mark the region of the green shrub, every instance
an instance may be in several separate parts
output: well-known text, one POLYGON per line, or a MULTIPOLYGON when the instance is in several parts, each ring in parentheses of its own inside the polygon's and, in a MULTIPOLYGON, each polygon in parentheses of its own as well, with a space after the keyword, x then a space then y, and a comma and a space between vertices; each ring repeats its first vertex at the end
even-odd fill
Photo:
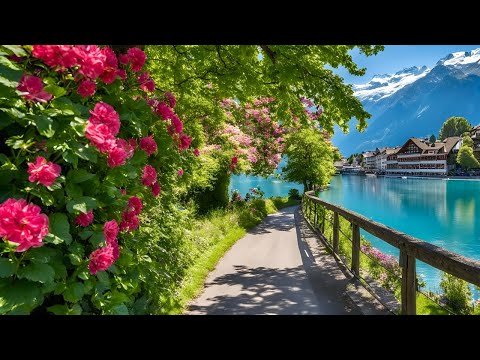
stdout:
POLYGON ((456 312, 462 314, 470 314, 472 310, 471 308, 472 294, 469 285, 466 281, 459 279, 452 275, 447 273, 442 273, 442 279, 440 285, 442 290, 445 303, 449 306, 456 312))
POLYGON ((288 194, 289 198, 291 198, 297 200, 301 199, 301 197, 298 189, 293 188, 289 190, 288 194))

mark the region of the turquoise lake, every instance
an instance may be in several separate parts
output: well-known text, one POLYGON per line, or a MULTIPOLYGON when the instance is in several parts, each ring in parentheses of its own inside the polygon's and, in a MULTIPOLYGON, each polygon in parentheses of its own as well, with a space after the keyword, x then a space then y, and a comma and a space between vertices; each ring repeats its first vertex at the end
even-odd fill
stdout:
MULTIPOLYGON (((320 193, 321 198, 359 213, 373 220, 472 259, 480 260, 480 181, 431 179, 410 179, 356 176, 352 175, 339 175, 333 177, 328 190, 320 193)), ((240 175, 232 177, 229 190, 238 189, 243 197, 251 187, 260 187, 265 193, 265 197, 276 196, 287 196, 290 188, 297 188, 302 194, 303 185, 285 182, 274 178, 265 179, 258 177, 240 175)), ((422 275, 427 284, 426 289, 439 292, 440 271, 417 260, 417 272, 422 275)), ((398 256, 398 250, 362 230, 362 234, 376 247, 385 253, 398 256)), ((473 289, 476 298, 480 297, 478 292, 473 289)))
MULTIPOLYGON (((332 178, 329 189, 320 193, 320 198, 339 205, 359 213, 371 219, 451 251, 476 260, 480 260, 480 181, 466 180, 420 179, 411 179, 375 177, 348 175, 340 175, 332 178)), ((438 292, 441 275, 438 270, 417 260, 417 272, 422 275, 427 284, 426 289, 438 292)), ((362 230, 362 234, 376 247, 387 254, 398 256, 398 250, 373 236, 362 230)))

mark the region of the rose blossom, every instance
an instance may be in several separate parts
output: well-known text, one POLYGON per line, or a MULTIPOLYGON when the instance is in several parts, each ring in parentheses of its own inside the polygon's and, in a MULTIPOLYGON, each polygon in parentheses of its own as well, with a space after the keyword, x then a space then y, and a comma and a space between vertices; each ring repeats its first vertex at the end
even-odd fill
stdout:
POLYGON ((138 228, 140 223, 139 222, 139 218, 134 212, 126 211, 122 213, 122 220, 120 224, 120 230, 124 231, 125 230, 129 232, 138 228))
POLYGON ((102 48, 102 52, 106 57, 104 70, 99 76, 102 81, 106 84, 110 84, 114 82, 117 76, 117 71, 118 65, 117 58, 113 50, 108 47, 102 48))
POLYGON ((198 148, 195 148, 193 154, 194 152, 194 154, 197 158, 200 154, 200 152, 198 148))
POLYGON ((47 161, 44 157, 37 156, 35 163, 28 163, 28 169, 27 171, 30 175, 28 179, 30 182, 39 184, 39 183, 45 186, 51 186, 55 182, 56 178, 60 175, 61 167, 57 164, 52 163, 47 161))
POLYGON ((16 89, 27 94, 22 95, 25 99, 37 102, 47 102, 51 99, 53 95, 48 93, 43 90, 43 84, 42 80, 38 77, 32 75, 28 75, 24 74, 21 79, 16 89))
POLYGON ((129 198, 127 207, 128 211, 132 212, 137 215, 140 213, 143 207, 143 205, 141 199, 136 196, 133 196, 129 198))
POLYGON ((180 135, 180 142, 179 147, 181 150, 185 150, 186 149, 190 146, 192 139, 187 135, 183 133, 181 134, 180 135))
POLYGON ((94 219, 94 215, 92 210, 91 210, 86 213, 87 214, 82 213, 76 217, 75 222, 78 225, 85 227, 89 226, 93 221, 94 219))
POLYGON ((108 126, 104 124, 95 124, 89 121, 86 128, 85 137, 91 141, 91 142, 100 152, 105 153, 109 152, 116 147, 116 141, 110 130, 108 126))
POLYGON ((97 249, 90 254, 90 261, 88 267, 91 275, 95 275, 99 271, 103 271, 108 269, 115 261, 118 255, 114 253, 114 247, 110 245, 105 246, 107 247, 102 247, 97 249))
POLYGON ((156 182, 157 176, 156 170, 150 165, 146 165, 143 170, 142 183, 144 185, 149 186, 156 182))
POLYGON ((57 71, 63 71, 67 68, 70 68, 77 64, 77 57, 73 48, 69 45, 33 45, 32 50, 32 56, 41 60, 46 64, 57 71))
POLYGON ((146 59, 146 55, 145 54, 141 49, 134 47, 135 48, 130 48, 127 52, 127 54, 131 63, 132 71, 136 72, 140 71, 144 64, 146 59))
POLYGON ((105 68, 106 62, 106 57, 102 50, 98 46, 92 45, 84 46, 78 45, 74 47, 75 53, 77 57, 78 63, 80 65, 78 73, 91 80, 95 80, 97 78, 101 75, 105 68))
POLYGON ((117 167, 125 164, 127 158, 127 154, 125 150, 120 147, 116 147, 114 148, 108 152, 108 156, 107 163, 109 167, 114 168, 112 167, 117 167))
POLYGON ((120 127, 120 119, 118 114, 112 106, 104 102, 98 102, 95 106, 93 111, 90 111, 91 115, 88 122, 95 124, 104 124, 108 126, 112 135, 115 136, 118 134, 120 127))
POLYGON ((81 82, 79 86, 78 85, 77 93, 83 97, 87 97, 91 96, 95 94, 96 86, 95 82, 94 82, 90 80, 85 80, 81 82))
POLYGON ((116 141, 116 145, 124 150, 126 154, 126 158, 129 159, 133 157, 136 146, 136 141, 133 139, 131 139, 127 142, 126 140, 122 139, 117 139, 116 141))
POLYGON ((181 177, 183 176, 184 172, 185 171, 181 168, 180 168, 177 173, 178 176, 181 177))
POLYGON ((151 186, 152 195, 155 197, 156 197, 160 194, 161 188, 159 184, 157 183, 159 182, 154 182, 151 186))
POLYGON ((174 108, 176 104, 176 100, 175 96, 171 93, 169 92, 165 92, 165 94, 164 94, 168 101, 171 108, 174 108))
POLYGON ((11 242, 18 244, 15 252, 22 252, 27 250, 31 247, 39 247, 43 245, 42 240, 49 232, 49 220, 47 215, 41 213, 41 208, 34 204, 28 204, 26 200, 22 199, 19 200, 11 198, 0 204, 0 236, 11 242))
POLYGON ((157 150, 157 145, 154 139, 152 134, 151 136, 145 137, 140 140, 140 148, 145 151, 148 155, 149 156, 156 152, 157 150))
POLYGON ((103 231, 105 240, 107 245, 111 245, 115 243, 117 243, 117 237, 119 230, 119 226, 115 219, 108 221, 104 224, 103 231))

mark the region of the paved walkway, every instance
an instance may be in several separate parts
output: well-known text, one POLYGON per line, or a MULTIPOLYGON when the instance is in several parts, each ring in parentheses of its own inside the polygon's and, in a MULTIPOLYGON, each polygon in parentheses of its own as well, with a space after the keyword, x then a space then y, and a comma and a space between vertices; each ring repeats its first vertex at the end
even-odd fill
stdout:
POLYGON ((347 295, 347 288, 350 281, 340 269, 332 256, 327 254, 312 236, 308 235, 298 207, 290 207, 267 217, 263 223, 253 229, 230 249, 220 261, 215 270, 210 273, 206 281, 204 292, 189 306, 189 314, 361 314, 361 307, 347 295))

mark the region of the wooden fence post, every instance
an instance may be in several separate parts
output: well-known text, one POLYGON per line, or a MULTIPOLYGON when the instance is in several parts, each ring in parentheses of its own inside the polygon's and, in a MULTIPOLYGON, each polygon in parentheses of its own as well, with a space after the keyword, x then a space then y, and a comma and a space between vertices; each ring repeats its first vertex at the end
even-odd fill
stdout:
POLYGON ((352 260, 351 264, 352 270, 353 273, 359 276, 360 274, 359 267, 360 269, 360 229, 358 224, 352 222, 352 260))
POLYGON ((401 296, 401 311, 402 315, 416 315, 416 261, 415 257, 408 255, 404 251, 400 251, 400 257, 399 262, 402 269, 401 296))
POLYGON ((317 223, 317 204, 315 201, 314 206, 314 229, 316 229, 317 223))
POLYGON ((338 213, 334 211, 333 230, 333 249, 334 253, 338 254, 339 252, 339 217, 338 213))

